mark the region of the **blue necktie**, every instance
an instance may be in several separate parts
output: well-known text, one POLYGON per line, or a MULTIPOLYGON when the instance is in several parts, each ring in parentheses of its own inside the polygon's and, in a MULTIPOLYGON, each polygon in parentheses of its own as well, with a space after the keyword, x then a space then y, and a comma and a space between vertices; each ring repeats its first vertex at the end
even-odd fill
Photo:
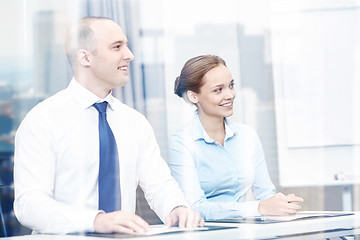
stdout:
POLYGON ((119 165, 117 147, 115 139, 112 131, 107 121, 106 112, 108 102, 103 102, 101 103, 96 103, 93 105, 99 113, 99 136, 100 154, 99 175, 98 179, 99 193, 99 210, 103 210, 106 212, 110 212, 122 209, 121 208, 121 197, 120 188, 119 169, 119 165))

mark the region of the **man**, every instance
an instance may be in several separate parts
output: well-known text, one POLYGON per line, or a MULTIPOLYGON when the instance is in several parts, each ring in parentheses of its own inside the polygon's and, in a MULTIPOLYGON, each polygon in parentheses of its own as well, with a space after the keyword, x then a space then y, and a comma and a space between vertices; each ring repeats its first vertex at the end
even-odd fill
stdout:
POLYGON ((103 233, 117 232, 128 233, 149 231, 150 227, 143 219, 135 215, 136 187, 140 185, 150 206, 169 227, 177 223, 182 227, 203 226, 204 222, 200 215, 186 207, 187 203, 175 180, 171 177, 170 172, 165 162, 161 157, 151 126, 141 114, 123 104, 111 95, 111 89, 125 85, 129 80, 128 71, 129 63, 134 57, 127 45, 127 39, 119 25, 109 19, 89 17, 82 19, 70 29, 66 41, 66 51, 74 76, 68 87, 34 107, 26 116, 17 131, 15 139, 14 177, 15 193, 14 210, 19 222, 39 233, 61 233, 85 231, 93 231, 103 233), (99 163, 102 157, 101 152, 100 114, 95 104, 107 102, 107 106, 105 118, 116 141, 117 161, 120 178, 120 198, 119 203, 121 210, 106 212, 100 207, 99 183, 99 163))

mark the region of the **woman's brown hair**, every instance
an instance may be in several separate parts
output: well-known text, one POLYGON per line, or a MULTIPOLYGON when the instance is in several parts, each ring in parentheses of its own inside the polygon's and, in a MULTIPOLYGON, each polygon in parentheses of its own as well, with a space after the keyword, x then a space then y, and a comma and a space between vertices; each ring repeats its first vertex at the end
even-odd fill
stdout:
POLYGON ((213 55, 202 55, 189 59, 182 68, 180 76, 176 78, 174 86, 174 93, 180 97, 184 97, 184 93, 185 93, 189 90, 199 94, 200 89, 203 84, 202 80, 205 74, 214 68, 220 65, 226 66, 225 61, 221 58, 217 56, 213 55))

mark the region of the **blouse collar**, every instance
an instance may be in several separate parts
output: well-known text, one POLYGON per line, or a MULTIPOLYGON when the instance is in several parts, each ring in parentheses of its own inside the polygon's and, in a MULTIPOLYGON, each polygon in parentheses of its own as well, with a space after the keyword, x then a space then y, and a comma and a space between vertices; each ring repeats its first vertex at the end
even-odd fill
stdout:
MULTIPOLYGON (((209 137, 209 136, 203 127, 199 118, 199 114, 197 109, 194 114, 193 121, 193 140, 195 141, 201 139, 208 143, 213 143, 216 141, 209 137)), ((230 125, 231 125, 228 119, 227 118, 223 118, 225 119, 225 137, 224 141, 228 141, 227 140, 235 135, 235 133, 232 129, 230 125)))

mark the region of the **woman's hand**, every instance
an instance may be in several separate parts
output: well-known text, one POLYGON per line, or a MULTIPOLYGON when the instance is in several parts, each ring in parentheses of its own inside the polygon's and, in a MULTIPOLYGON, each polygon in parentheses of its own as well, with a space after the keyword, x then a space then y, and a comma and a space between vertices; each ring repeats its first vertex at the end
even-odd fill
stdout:
POLYGON ((298 197, 293 194, 285 195, 281 193, 277 193, 269 199, 260 201, 259 205, 258 210, 261 215, 278 215, 276 216, 285 215, 292 215, 299 211, 301 208, 300 203, 304 201, 302 198, 298 197))

